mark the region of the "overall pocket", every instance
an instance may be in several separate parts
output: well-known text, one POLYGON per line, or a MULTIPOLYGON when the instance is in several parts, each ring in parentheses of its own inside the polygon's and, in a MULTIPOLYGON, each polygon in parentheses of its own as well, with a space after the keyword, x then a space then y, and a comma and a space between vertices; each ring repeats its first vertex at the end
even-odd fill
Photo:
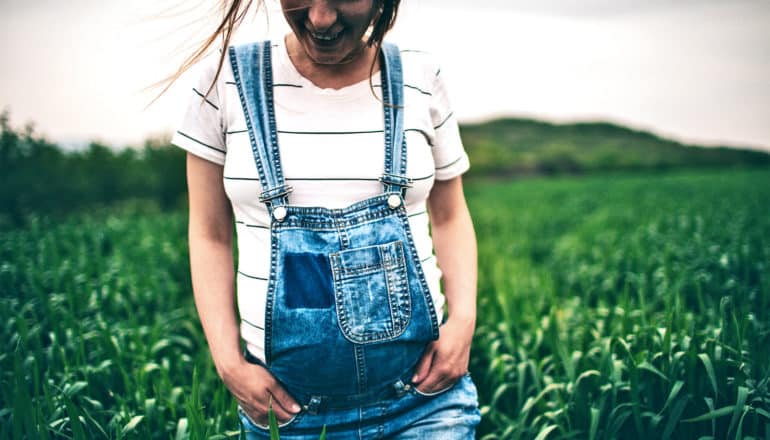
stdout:
MULTIPOLYGON (((247 431, 252 430, 248 428, 257 428, 257 430, 267 431, 271 430, 270 429, 269 425, 263 425, 257 422, 253 419, 244 411, 239 404, 237 410, 240 418, 245 430, 247 431)), ((284 422, 280 422, 276 425, 279 429, 283 428, 287 428, 291 425, 297 424, 301 417, 305 413, 301 412, 294 415, 288 420, 284 422)))
POLYGON ((411 306, 403 241, 394 241, 389 243, 346 250, 330 254, 330 259, 334 281, 334 292, 337 315, 340 327, 345 338, 355 343, 362 344, 379 342, 395 339, 403 333, 407 326, 411 317, 411 306))

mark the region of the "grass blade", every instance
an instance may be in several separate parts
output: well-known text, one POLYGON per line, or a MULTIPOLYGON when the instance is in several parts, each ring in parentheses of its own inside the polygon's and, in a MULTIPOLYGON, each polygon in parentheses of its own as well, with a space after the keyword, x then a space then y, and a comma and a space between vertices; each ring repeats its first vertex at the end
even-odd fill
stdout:
POLYGON ((322 428, 321 435, 320 433, 319 440, 325 440, 326 438, 326 424, 324 424, 322 428))
POLYGON ((732 432, 734 427, 742 413, 745 413, 745 406, 749 391, 747 387, 739 386, 738 389, 738 394, 737 399, 731 420, 728 430, 728 436, 732 432))
POLYGON ((691 423, 715 419, 721 417, 732 414, 734 410, 735 405, 730 405, 706 413, 700 416, 684 420, 682 421, 686 423, 691 423))
POLYGON ((268 415, 270 436, 271 440, 279 440, 280 436, 279 435, 279 430, 276 416, 272 408, 272 397, 271 395, 269 402, 268 415))
POLYGON ((550 433, 556 429, 557 429, 557 425, 551 425, 544 427, 538 434, 535 439, 536 440, 545 440, 550 433))
POLYGON ((685 396, 675 402, 673 406, 668 418, 666 425, 665 425, 663 434, 661 440, 667 440, 670 438, 679 422, 682 414, 689 400, 687 396, 685 396))
POLYGON ((702 362, 705 368, 711 384, 712 388, 714 392, 714 401, 718 400, 718 391, 716 377, 714 368, 709 356, 705 353, 699 353, 698 356, 702 362))

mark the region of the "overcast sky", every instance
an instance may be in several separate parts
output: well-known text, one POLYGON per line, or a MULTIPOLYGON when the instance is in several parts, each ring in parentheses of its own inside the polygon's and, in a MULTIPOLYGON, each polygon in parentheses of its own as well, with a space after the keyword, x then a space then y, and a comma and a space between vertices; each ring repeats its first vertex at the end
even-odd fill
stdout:
MULTIPOLYGON (((401 45, 426 49, 436 54, 449 81, 456 113, 461 120, 470 121, 505 115, 533 117, 556 121, 609 120, 689 142, 754 146, 770 149, 770 0, 475 0, 403 0, 403 11, 391 38, 401 45)), ((183 56, 212 28, 216 2, 170 0, 41 0, 34 2, 0 0, 0 108, 9 109, 14 125, 34 121, 39 131, 54 141, 73 142, 96 139, 115 145, 138 144, 148 136, 171 132, 182 115, 195 71, 191 72, 150 108, 144 109, 155 94, 141 89, 173 71, 183 56)), ((238 34, 239 41, 270 36, 276 39, 286 31, 275 0, 266 0, 271 22, 258 17, 238 34)))

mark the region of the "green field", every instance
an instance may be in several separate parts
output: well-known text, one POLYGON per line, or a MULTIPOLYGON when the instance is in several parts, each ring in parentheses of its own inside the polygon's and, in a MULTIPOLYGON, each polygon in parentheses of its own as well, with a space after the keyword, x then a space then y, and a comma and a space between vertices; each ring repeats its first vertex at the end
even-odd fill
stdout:
MULTIPOLYGON (((479 316, 470 369, 479 388, 483 417, 478 437, 515 439, 618 438, 770 438, 770 169, 747 171, 697 171, 666 174, 627 174, 506 182, 471 182, 466 189, 479 240, 479 316)), ((30 216, 23 227, 0 230, 0 338, 7 347, 0 352, 0 438, 203 438, 237 436, 236 406, 218 379, 210 362, 193 304, 188 270, 185 211, 164 211, 142 202, 125 202, 120 205, 58 219, 30 216)))

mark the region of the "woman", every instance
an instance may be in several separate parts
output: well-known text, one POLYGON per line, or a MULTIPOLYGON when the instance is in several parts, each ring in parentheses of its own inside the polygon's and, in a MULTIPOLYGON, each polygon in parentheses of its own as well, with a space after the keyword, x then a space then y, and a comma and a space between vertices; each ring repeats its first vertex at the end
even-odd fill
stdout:
MULTIPOLYGON (((196 305, 217 371, 238 402, 243 431, 247 438, 267 438, 267 409, 271 404, 284 438, 316 438, 325 425, 328 438, 473 438, 479 416, 476 389, 467 372, 475 315, 476 243, 459 176, 469 167, 448 102, 440 70, 425 53, 382 43, 396 16, 400 0, 280 0, 291 31, 284 40, 231 47, 215 59, 207 60, 187 114, 172 142, 187 150, 187 174, 190 205, 189 236, 192 278, 196 305), (232 252, 233 219, 238 239, 238 272, 234 275, 232 252), (239 322, 235 310, 234 283, 237 287, 239 322)), ((227 40, 243 16, 241 2, 232 2, 222 26, 227 40)))

